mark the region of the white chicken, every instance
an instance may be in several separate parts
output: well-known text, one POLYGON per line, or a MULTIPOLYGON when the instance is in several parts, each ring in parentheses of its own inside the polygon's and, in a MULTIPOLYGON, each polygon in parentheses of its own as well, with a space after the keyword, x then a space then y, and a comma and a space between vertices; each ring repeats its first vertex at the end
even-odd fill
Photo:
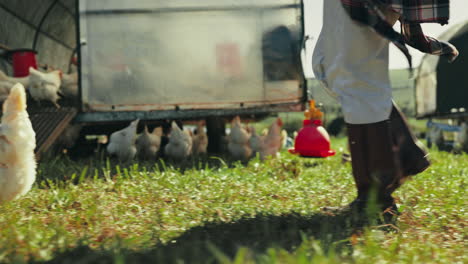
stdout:
POLYGON ((22 77, 18 78, 7 76, 4 72, 0 71, 0 101, 4 101, 8 96, 10 92, 10 90, 16 83, 20 83, 26 88, 30 87, 29 86, 29 77, 22 77))
POLYGON ((264 147, 263 148, 264 143, 263 145, 264 136, 259 136, 256 132, 256 131, 255 127, 251 126, 249 129, 251 135, 249 139, 249 144, 252 150, 252 156, 256 156, 257 152, 258 153, 260 154, 264 147))
POLYGON ((30 74, 29 77, 29 91, 33 99, 37 101, 41 101, 44 100, 52 102, 57 108, 61 108, 60 107, 57 102, 59 98, 59 89, 61 85, 61 73, 57 70, 46 73, 43 73, 31 67, 29 69, 30 74))
POLYGON ((192 137, 188 131, 182 131, 174 120, 171 125, 171 131, 169 136, 169 140, 168 144, 164 147, 164 154, 170 159, 178 161, 182 161, 188 158, 192 152, 192 137))
POLYGON ((26 95, 25 90, 22 84, 18 83, 12 87, 10 93, 3 105, 3 114, 0 127, 0 203, 3 202, 13 200, 27 193, 30 189, 36 178, 36 163, 34 154, 34 150, 36 146, 35 134, 26 109, 26 95))
POLYGON ((241 121, 239 116, 236 116, 231 123, 231 128, 228 140, 229 141, 228 146, 228 150, 231 156, 236 160, 247 161, 251 156, 252 150, 249 144, 250 135, 248 131, 242 127, 241 121))
POLYGON ((76 72, 68 74, 63 73, 62 76, 60 90, 64 97, 71 98, 76 98, 78 95, 78 74, 79 73, 76 72))
POLYGON ((162 127, 158 127, 154 128, 152 132, 150 133, 147 126, 145 126, 143 133, 138 137, 136 143, 137 153, 140 158, 145 159, 152 160, 156 159, 161 143, 161 137, 163 133, 162 127))
POLYGON ((261 160, 268 156, 275 156, 280 150, 282 146, 283 142, 282 127, 283 124, 281 118, 278 117, 270 126, 267 134, 263 139, 263 147, 260 153, 261 160))
POLYGON ((106 149, 107 149, 108 154, 117 156, 120 161, 125 162, 131 161, 135 157, 137 150, 135 145, 137 130, 137 128, 139 121, 138 119, 132 122, 131 122, 129 126, 121 130, 115 132, 111 134, 110 138, 109 143, 106 149))
POLYGON ((281 132, 281 148, 287 148, 289 143, 290 138, 289 137, 287 131, 284 129, 282 129, 281 132))
POLYGON ((193 141, 192 153, 195 155, 206 154, 207 152, 208 141, 208 137, 201 122, 197 124, 197 133, 193 135, 192 139, 193 141))
MULTIPOLYGON (((4 100, 8 96, 10 88, 17 83, 21 83, 29 92, 36 101, 46 100, 52 102, 56 107, 60 107, 57 103, 59 96, 58 94, 61 83, 61 72, 57 70, 44 73, 30 67, 29 70, 31 75, 24 77, 19 77, 21 78, 7 76, 4 72, 0 71, 0 100, 4 100)), ((68 93, 73 93, 67 90, 75 89, 71 83, 75 81, 72 76, 66 76, 67 85, 72 88, 66 88, 68 93)), ((77 84, 77 74, 76 76, 76 86, 77 84)), ((76 87, 76 95, 77 93, 77 85, 76 87)))

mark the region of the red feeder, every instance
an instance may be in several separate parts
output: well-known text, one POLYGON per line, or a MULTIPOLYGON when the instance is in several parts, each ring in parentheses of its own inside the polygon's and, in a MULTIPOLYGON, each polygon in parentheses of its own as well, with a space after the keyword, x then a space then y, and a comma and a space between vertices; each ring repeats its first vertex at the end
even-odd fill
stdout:
POLYGON ((14 77, 24 77, 29 75, 29 68, 32 67, 36 69, 37 69, 36 54, 38 53, 34 50, 30 49, 18 49, 9 51, 11 55, 13 63, 13 73, 14 77))
POLYGON ((303 121, 303 128, 299 132, 295 140, 294 148, 288 150, 293 154, 298 154, 305 157, 326 157, 335 155, 335 151, 330 149, 330 138, 327 132, 323 126, 321 120, 311 120, 307 119, 303 121))

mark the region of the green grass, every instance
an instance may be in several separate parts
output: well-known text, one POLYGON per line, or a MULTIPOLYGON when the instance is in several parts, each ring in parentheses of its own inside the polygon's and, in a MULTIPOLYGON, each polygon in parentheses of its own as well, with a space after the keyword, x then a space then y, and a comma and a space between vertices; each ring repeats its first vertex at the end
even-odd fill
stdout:
POLYGON ((376 227, 360 229, 350 224, 346 219, 322 214, 319 208, 330 205, 342 205, 352 200, 355 194, 349 163, 342 165, 340 155, 345 147, 345 138, 333 139, 333 148, 339 152, 337 156, 325 159, 308 159, 296 157, 284 152, 281 157, 263 162, 252 160, 246 167, 238 163, 227 164, 218 158, 190 162, 181 170, 167 164, 137 163, 119 166, 100 157, 75 162, 62 157, 43 160, 39 166, 38 179, 32 190, 19 200, 0 205, 0 263, 48 262, 55 263, 176 263, 177 259, 192 263, 467 263, 467 240, 466 187, 468 156, 452 154, 431 150, 433 166, 404 185, 396 194, 402 213, 396 226, 389 228, 376 227))

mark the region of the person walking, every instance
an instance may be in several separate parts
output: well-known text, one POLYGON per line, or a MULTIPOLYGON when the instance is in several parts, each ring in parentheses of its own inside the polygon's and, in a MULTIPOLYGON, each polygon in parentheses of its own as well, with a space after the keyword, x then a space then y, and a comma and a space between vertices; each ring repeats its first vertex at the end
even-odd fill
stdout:
POLYGON ((355 212, 362 215, 372 200, 379 213, 397 214, 397 208, 392 193, 410 176, 418 174, 430 166, 427 152, 411 131, 405 117, 392 99, 392 89, 389 77, 389 42, 394 44, 403 52, 412 70, 412 61, 407 45, 415 48, 422 52, 446 57, 450 62, 456 59, 459 53, 453 45, 424 35, 420 23, 432 23, 447 24, 449 17, 449 0, 324 0, 323 26, 313 54, 313 70, 316 77, 339 101, 344 115, 351 155, 352 171, 357 190, 357 198, 345 207, 323 208, 329 212, 355 212), (398 20, 401 25, 401 32, 396 32, 392 27, 398 20))

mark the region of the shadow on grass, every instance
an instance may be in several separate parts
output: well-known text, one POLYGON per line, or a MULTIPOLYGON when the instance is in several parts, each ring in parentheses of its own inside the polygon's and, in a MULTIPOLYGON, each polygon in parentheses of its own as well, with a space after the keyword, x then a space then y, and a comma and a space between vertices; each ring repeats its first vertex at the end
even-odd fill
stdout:
POLYGON ((73 249, 59 254, 52 260, 46 263, 186 263, 219 263, 209 245, 212 245, 226 256, 232 259, 241 247, 248 248, 254 258, 266 254, 268 248, 280 248, 292 252, 303 242, 304 237, 318 240, 325 252, 331 249, 341 253, 345 249, 349 252, 353 252, 348 240, 352 234, 362 229, 364 224, 352 221, 348 215, 329 215, 319 213, 309 216, 303 216, 296 214, 291 214, 280 216, 258 216, 254 218, 244 219, 231 223, 213 223, 191 229, 169 244, 149 249, 143 252, 127 251, 122 248, 120 252, 94 251, 85 246, 73 249))
POLYGON ((105 178, 105 174, 115 175, 119 174, 119 170, 122 171, 126 170, 133 173, 134 172, 144 170, 148 172, 160 172, 170 170, 179 172, 183 175, 187 170, 210 169, 215 169, 227 166, 232 167, 236 162, 230 161, 224 156, 219 157, 204 155, 195 158, 191 158, 182 162, 176 162, 169 160, 164 160, 159 158, 154 160, 146 160, 136 159, 129 162, 120 162, 116 157, 108 157, 102 151, 89 157, 78 159, 73 159, 69 156, 65 154, 61 154, 53 155, 49 153, 45 153, 38 164, 38 171, 36 181, 38 184, 43 182, 47 186, 47 181, 66 182, 71 179, 73 174, 81 176, 75 177, 72 183, 77 184, 82 180, 100 178, 105 178))

